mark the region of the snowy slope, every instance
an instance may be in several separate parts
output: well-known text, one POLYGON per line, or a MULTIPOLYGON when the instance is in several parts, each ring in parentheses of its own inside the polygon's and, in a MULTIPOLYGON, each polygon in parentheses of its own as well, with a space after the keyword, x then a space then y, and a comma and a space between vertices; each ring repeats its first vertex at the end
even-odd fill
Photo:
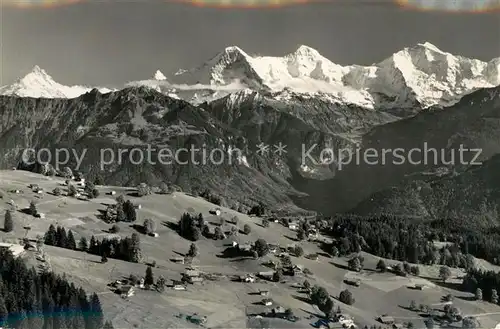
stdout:
POLYGON ((190 70, 182 70, 172 78, 172 81, 189 85, 202 84, 218 87, 234 83, 243 84, 245 88, 279 91, 286 90, 292 92, 306 94, 329 94, 334 101, 376 108, 380 107, 411 106, 418 103, 425 107, 436 105, 448 106, 458 101, 462 96, 480 88, 496 86, 500 84, 500 58, 494 59, 488 63, 446 53, 429 43, 423 43, 400 51, 379 63, 369 66, 341 66, 332 62, 310 47, 301 46, 294 52, 282 57, 258 56, 251 56, 236 46, 228 47, 200 67, 190 70))
MULTIPOLYGON (((93 89, 93 88, 81 86, 66 86, 55 82, 51 76, 47 74, 44 70, 37 66, 35 66, 30 73, 15 82, 11 85, 0 87, 0 95, 13 95, 21 97, 48 98, 75 98, 93 89)), ((112 90, 105 88, 98 88, 101 93, 111 92, 112 90)))

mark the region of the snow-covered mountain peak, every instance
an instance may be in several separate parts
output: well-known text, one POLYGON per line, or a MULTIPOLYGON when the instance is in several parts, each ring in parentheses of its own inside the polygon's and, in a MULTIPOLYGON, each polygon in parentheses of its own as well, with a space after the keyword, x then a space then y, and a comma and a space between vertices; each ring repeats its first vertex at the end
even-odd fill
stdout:
POLYGON ((319 52, 315 49, 305 45, 300 45, 297 49, 293 54, 294 55, 297 57, 308 57, 312 59, 314 58, 321 57, 322 57, 319 52))
POLYGON ((157 70, 154 75, 152 79, 160 81, 167 80, 166 76, 159 70, 157 70))
MULTIPOLYGON (((66 86, 58 83, 44 70, 37 65, 36 64, 30 72, 10 85, 0 87, 0 95, 13 95, 21 97, 48 98, 74 98, 92 90, 92 88, 81 86, 66 86)), ((112 90, 105 88, 98 88, 101 93, 109 92, 112 90)))

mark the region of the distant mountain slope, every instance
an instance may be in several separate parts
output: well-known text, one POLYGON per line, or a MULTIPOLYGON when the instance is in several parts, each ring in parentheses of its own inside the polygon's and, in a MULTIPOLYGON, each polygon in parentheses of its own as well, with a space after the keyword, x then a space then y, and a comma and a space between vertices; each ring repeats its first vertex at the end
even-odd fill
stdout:
MULTIPOLYGON (((118 89, 134 86, 146 86, 173 97, 179 97, 192 103, 198 104, 227 96, 232 93, 247 89, 258 92, 273 94, 283 100, 282 93, 299 97, 322 97, 335 104, 351 105, 386 111, 402 117, 415 114, 423 108, 449 106, 455 103, 463 96, 481 88, 488 88, 500 85, 500 57, 487 62, 454 55, 443 51, 428 42, 402 49, 378 63, 367 66, 353 65, 341 66, 326 58, 313 48, 304 45, 300 46, 294 51, 281 57, 251 55, 236 46, 227 47, 212 58, 194 69, 180 70, 174 75, 166 76, 158 70, 152 78, 136 81, 123 82, 117 85, 118 89)), ((87 87, 77 86, 65 86, 57 83, 40 68, 35 67, 33 72, 11 85, 0 87, 0 95, 14 95, 22 97, 72 98, 91 90, 87 87)), ((109 92, 101 87, 101 92, 109 92)))
MULTIPOLYGON (((66 86, 55 82, 51 76, 47 74, 44 70, 37 66, 35 66, 32 71, 22 78, 19 79, 11 85, 0 87, 0 95, 9 95, 21 97, 33 97, 37 98, 41 97, 46 98, 75 98, 91 90, 93 88, 82 86, 66 86)), ((112 91, 107 88, 99 88, 100 92, 105 93, 112 91)))
POLYGON ((500 84, 500 57, 487 62, 467 58, 446 53, 430 43, 422 43, 412 47, 405 48, 379 63, 368 66, 341 66, 328 60, 315 49, 301 45, 296 51, 282 57, 258 56, 251 56, 240 48, 235 46, 228 47, 198 68, 180 71, 176 76, 172 77, 172 82, 190 85, 199 84, 214 86, 223 86, 236 82, 241 83, 253 90, 269 90, 278 91, 286 89, 299 93, 312 94, 320 92, 331 94, 341 102, 374 108, 413 107, 420 104, 424 108, 437 105, 448 106, 458 101, 462 96, 480 88, 496 86, 500 84))
MULTIPOLYGON (((398 184, 405 179, 410 181, 423 177, 416 174, 439 170, 444 171, 465 169, 460 163, 459 153, 460 143, 466 148, 482 148, 482 153, 478 160, 485 160, 500 152, 500 88, 483 89, 465 97, 457 104, 447 109, 423 112, 412 118, 398 121, 375 127, 362 137, 359 164, 354 161, 337 172, 333 179, 325 181, 318 181, 295 177, 292 185, 311 196, 305 200, 297 200, 326 213, 349 210, 376 192, 398 184), (400 160, 392 155, 394 150, 402 148, 405 163, 399 164, 400 160), (371 156, 368 161, 363 160, 363 153, 370 148, 372 153, 378 153, 375 157, 371 156), (428 150, 434 148, 438 150, 436 158, 431 150, 427 157, 427 164, 424 160, 425 144, 428 150), (411 154, 413 164, 409 162, 409 154, 412 149, 422 150, 411 154), (450 160, 454 151, 455 165, 447 164, 450 160), (387 150, 385 165, 383 162, 383 150, 387 150), (442 151, 445 155, 444 160, 441 156, 442 151)), ((464 152, 464 162, 470 162, 475 154, 471 152, 464 152)))
MULTIPOLYGON (((280 165, 281 159, 271 156, 264 157, 256 154, 256 146, 252 144, 237 130, 221 122, 209 113, 184 101, 168 97, 149 88, 130 88, 102 95, 96 90, 74 99, 41 99, 0 96, 0 146, 4 151, 0 160, 0 166, 6 168, 14 165, 20 160, 20 152, 26 147, 55 149, 63 147, 76 150, 78 155, 86 152, 81 170, 88 171, 91 179, 99 174, 110 184, 133 186, 141 182, 157 185, 163 181, 173 182, 187 191, 198 192, 208 188, 226 199, 228 203, 240 202, 247 205, 253 205, 259 201, 268 204, 293 207, 289 198, 290 194, 300 195, 287 181, 291 174, 286 164, 280 165), (188 152, 181 152, 178 159, 184 163, 163 164, 159 162, 157 151, 152 153, 152 163, 145 160, 141 162, 127 154, 119 161, 119 150, 141 149, 144 153, 148 145, 153 149, 167 149, 174 153, 179 149, 206 148, 208 156, 199 151, 192 158, 188 152), (101 150, 109 150, 115 155, 115 161, 100 170, 101 150), (213 164, 209 157, 212 149, 223 150, 225 161, 219 165, 220 153, 215 153, 213 164), (231 153, 236 146, 242 150, 243 154, 231 153), (201 162, 203 155, 207 163, 201 162)), ((75 166, 75 160, 68 165, 75 166)), ((107 152, 106 162, 110 159, 107 152)))
POLYGON ((397 187, 375 193, 352 210, 352 212, 365 215, 372 214, 389 213, 400 216, 416 217, 438 219, 450 218, 464 220, 475 218, 475 224, 479 223, 483 226, 498 225, 498 211, 500 207, 500 155, 495 155, 490 160, 486 160, 481 166, 473 167, 461 173, 453 173, 439 178, 435 177, 427 180, 420 180, 409 183, 404 183, 397 187))

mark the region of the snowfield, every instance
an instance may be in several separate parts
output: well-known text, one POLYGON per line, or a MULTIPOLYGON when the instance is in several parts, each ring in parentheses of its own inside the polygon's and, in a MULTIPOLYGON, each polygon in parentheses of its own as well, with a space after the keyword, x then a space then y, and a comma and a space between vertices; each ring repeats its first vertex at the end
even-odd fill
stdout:
MULTIPOLYGON (((433 106, 449 106, 459 101, 461 97, 478 89, 492 87, 500 85, 500 57, 487 62, 454 55, 441 50, 430 43, 426 42, 399 51, 379 63, 368 66, 353 65, 343 66, 330 61, 313 48, 303 45, 291 53, 281 57, 263 56, 253 56, 236 46, 228 47, 195 69, 182 69, 170 77, 165 76, 159 69, 151 79, 129 82, 118 88, 133 86, 146 86, 173 97, 181 98, 196 104, 214 100, 242 90, 277 93, 285 92, 314 97, 327 97, 332 103, 351 104, 368 108, 405 108, 417 105, 427 108, 433 106)), ((67 86, 57 83, 43 70, 36 66, 32 72, 12 84, 0 88, 0 95, 14 95, 22 97, 70 98, 77 97, 93 88, 80 86, 67 86)), ((112 90, 105 88, 97 88, 104 93, 112 90)))

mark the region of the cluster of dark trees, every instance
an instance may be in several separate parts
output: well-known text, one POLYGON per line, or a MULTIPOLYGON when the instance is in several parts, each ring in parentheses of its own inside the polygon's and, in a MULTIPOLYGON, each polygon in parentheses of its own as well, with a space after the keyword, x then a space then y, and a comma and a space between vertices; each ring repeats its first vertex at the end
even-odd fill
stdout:
MULTIPOLYGON (((477 234, 464 230, 460 230, 453 232, 445 227, 439 225, 440 222, 428 222, 420 220, 401 218, 389 215, 370 216, 372 217, 349 215, 337 215, 330 219, 330 224, 326 231, 331 235, 337 238, 337 242, 331 246, 331 254, 346 255, 364 250, 380 257, 413 263, 447 265, 445 266, 469 268, 472 260, 469 254, 492 261, 492 257, 484 257, 488 255, 493 256, 487 253, 488 245, 492 246, 496 243, 489 242, 485 239, 481 239, 477 234), (450 242, 445 247, 437 248, 432 241, 450 242)), ((490 249, 491 253, 497 249, 490 249)))
POLYGON ((38 328, 51 329, 113 329, 111 322, 104 322, 104 317, 99 297, 94 293, 89 298, 84 290, 67 281, 64 277, 58 276, 51 272, 37 273, 34 268, 28 269, 22 260, 15 259, 9 251, 4 250, 0 252, 0 327, 24 329, 38 328))
POLYGON ((223 198, 213 193, 208 189, 205 189, 203 192, 199 193, 199 196, 203 198, 209 202, 213 203, 213 204, 221 206, 223 202, 223 198))
POLYGON ((140 246, 140 239, 138 233, 134 233, 129 237, 118 239, 119 238, 97 240, 94 236, 91 237, 87 252, 92 254, 101 256, 105 258, 107 257, 136 263, 141 261, 142 257, 140 246))
POLYGON ((46 245, 55 246, 68 249, 77 250, 77 246, 76 241, 73 234, 71 230, 66 231, 64 227, 59 226, 58 225, 56 229, 51 223, 48 230, 45 234, 44 238, 44 242, 46 245))
POLYGON ((124 197, 121 195, 116 198, 117 204, 108 206, 104 214, 104 220, 107 222, 134 222, 137 218, 137 214, 135 206, 129 199, 125 201, 124 197))
POLYGON ((462 285, 463 290, 470 292, 475 294, 477 299, 488 301, 498 305, 499 299, 498 293, 500 290, 500 272, 488 271, 484 271, 477 269, 473 268, 468 271, 468 273, 464 279, 462 285))
POLYGON ((202 233, 208 235, 210 232, 208 225, 205 222, 202 214, 201 213, 196 216, 192 215, 188 213, 184 213, 178 223, 178 234, 187 239, 192 241, 196 241, 200 239, 202 233))
POLYGON ((54 246, 68 249, 84 251, 96 255, 102 256, 104 260, 106 257, 132 262, 139 262, 141 259, 140 241, 138 233, 133 233, 131 237, 127 237, 120 239, 104 239, 100 241, 93 236, 91 238, 89 243, 85 237, 82 237, 77 245, 71 230, 66 231, 64 227, 57 226, 57 230, 52 224, 45 234, 44 244, 54 246))

